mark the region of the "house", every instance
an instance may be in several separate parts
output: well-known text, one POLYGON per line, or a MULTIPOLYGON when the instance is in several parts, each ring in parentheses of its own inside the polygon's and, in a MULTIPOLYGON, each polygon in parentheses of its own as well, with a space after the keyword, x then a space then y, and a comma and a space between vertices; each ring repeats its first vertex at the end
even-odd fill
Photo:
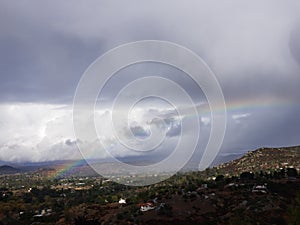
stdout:
POLYGON ((240 184, 230 183, 226 185, 225 184, 224 188, 232 188, 240 186, 238 185, 240 184))
POLYGON ((202 184, 197 190, 197 191, 201 191, 207 189, 208 187, 209 186, 205 183, 206 184, 202 184))
POLYGON ((126 204, 126 200, 121 198, 120 197, 119 204, 126 204))
POLYGON ((266 194, 268 191, 266 186, 264 185, 257 185, 252 188, 252 193, 261 193, 266 194))
POLYGON ((48 208, 50 209, 45 209, 41 210, 41 211, 40 215, 38 210, 34 212, 36 213, 38 213, 33 216, 34 218, 38 218, 46 216, 50 216, 52 213, 52 209, 48 208))
POLYGON ((148 202, 144 204, 140 204, 140 211, 144 212, 147 211, 155 209, 155 207, 153 203, 149 202, 148 202))

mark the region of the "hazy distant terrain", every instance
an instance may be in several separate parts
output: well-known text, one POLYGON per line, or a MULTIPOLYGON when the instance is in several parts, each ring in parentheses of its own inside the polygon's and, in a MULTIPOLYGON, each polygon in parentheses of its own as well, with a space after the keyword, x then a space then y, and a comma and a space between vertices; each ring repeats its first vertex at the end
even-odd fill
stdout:
MULTIPOLYGON (((249 151, 244 154, 240 153, 221 155, 217 156, 212 165, 212 170, 218 173, 231 175, 238 174, 245 171, 251 171, 256 172, 270 170, 277 170, 284 167, 289 167, 300 168, 300 146, 294 146, 292 147, 270 148, 262 148, 255 150, 249 151)), ((50 168, 54 169, 58 172, 60 168, 71 167, 59 176, 94 176, 98 175, 90 165, 84 162, 79 165, 76 165, 76 161, 72 161, 54 161, 35 163, 10 163, 7 165, 3 162, 4 165, 0 167, 0 174, 9 174, 21 172, 33 172, 42 168, 50 168)), ((107 174, 122 174, 126 175, 126 171, 123 171, 121 167, 109 162, 104 161, 98 163, 94 162, 92 165, 107 174)), ((127 159, 123 161, 133 165, 138 165, 151 164, 151 161, 141 158, 134 159, 136 158, 127 159)), ((198 171, 198 165, 191 163, 184 167, 182 171, 188 172, 189 171, 198 171)))

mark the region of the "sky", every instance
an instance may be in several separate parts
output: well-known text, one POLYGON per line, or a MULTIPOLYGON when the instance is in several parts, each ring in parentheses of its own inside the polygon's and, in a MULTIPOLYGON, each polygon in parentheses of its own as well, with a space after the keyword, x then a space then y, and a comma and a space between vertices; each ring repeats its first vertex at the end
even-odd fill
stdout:
MULTIPOLYGON (((94 141, 77 137, 74 133, 72 117, 73 113, 73 101, 79 81, 88 67, 99 57, 111 49, 129 42, 144 40, 159 40, 173 42, 188 48, 200 56, 215 75, 223 92, 227 109, 227 123, 225 135, 219 154, 238 153, 265 146, 288 146, 300 144, 300 8, 299 1, 259 0, 249 1, 231 0, 217 1, 213 0, 165 1, 94 1, 90 0, 80 1, 34 0, 22 1, 0 0, 0 161, 20 162, 29 161, 34 162, 65 159, 77 159, 81 157, 77 144, 82 142, 90 157, 106 158, 108 153, 98 148, 94 141)), ((154 160, 160 160, 170 154, 180 137, 191 137, 192 130, 182 131, 181 122, 195 116, 200 122, 200 138, 194 157, 198 160, 208 140, 211 126, 211 118, 205 93, 183 72, 170 66, 156 63, 143 63, 128 67, 114 74, 104 87, 97 103, 95 114, 95 126, 102 143, 116 157, 146 156, 154 160), (130 112, 127 123, 133 136, 140 139, 148 139, 155 131, 164 133, 164 143, 154 151, 143 153, 125 148, 114 135, 111 119, 112 113, 111 107, 120 90, 134 80, 145 77, 158 75, 175 82, 187 92, 196 105, 199 115, 195 115, 183 101, 180 106, 186 109, 184 115, 178 115, 176 108, 162 99, 148 98, 136 104, 130 112)), ((154 89, 162 95, 167 91, 154 85, 142 85, 140 89, 154 89)), ((123 132, 124 137, 131 138, 130 134, 123 132)))

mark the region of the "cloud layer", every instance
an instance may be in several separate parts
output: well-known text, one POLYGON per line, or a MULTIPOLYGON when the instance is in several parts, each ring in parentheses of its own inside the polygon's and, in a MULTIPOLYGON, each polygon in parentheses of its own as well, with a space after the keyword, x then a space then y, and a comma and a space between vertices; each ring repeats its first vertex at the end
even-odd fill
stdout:
MULTIPOLYGON (((70 1, 39 1, 21 2, 4 0, 0 4, 0 160, 19 161, 37 161, 79 158, 80 154, 75 144, 77 140, 73 133, 72 120, 72 100, 78 83, 86 68, 100 55, 119 44, 146 39, 155 39, 175 42, 189 48, 201 56, 216 75, 223 91, 228 108, 228 124, 222 152, 234 152, 266 145, 273 146, 299 144, 300 124, 299 114, 300 110, 299 98, 300 68, 300 5, 298 1, 280 1, 274 0, 242 2, 237 0, 215 1, 153 1, 149 2, 133 1, 80 1, 75 4, 70 1)), ((188 92, 196 104, 205 104, 205 95, 194 82, 176 69, 150 63, 127 68, 117 74, 109 81, 100 97, 99 130, 104 133, 105 142, 117 156, 135 155, 124 150, 116 141, 110 131, 110 113, 107 109, 122 87, 133 80, 143 76, 160 75, 176 82, 188 92)), ((168 107, 154 104, 154 108, 163 119, 169 142, 165 148, 172 149, 180 132, 180 119, 170 112, 168 107)), ((153 111, 140 106, 142 112, 133 119, 131 130, 137 138, 146 138, 150 133, 149 127, 155 123, 153 111)), ((202 151, 210 130, 210 115, 208 110, 200 107, 201 135, 204 140, 199 145, 198 152, 202 151)), ((86 144, 94 152, 93 143, 86 144)), ((158 90, 163 94, 165 90, 158 90)))

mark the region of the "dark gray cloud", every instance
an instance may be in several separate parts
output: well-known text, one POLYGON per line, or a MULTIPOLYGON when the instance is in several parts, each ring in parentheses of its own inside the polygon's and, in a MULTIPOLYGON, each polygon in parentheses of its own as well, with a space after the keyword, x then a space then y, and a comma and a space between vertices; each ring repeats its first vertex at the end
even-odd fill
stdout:
POLYGON ((71 141, 73 140, 69 139, 67 139, 65 142, 66 145, 71 146, 75 146, 76 144, 76 140, 71 141))
POLYGON ((130 128, 134 136, 142 138, 145 138, 149 136, 150 135, 149 131, 145 130, 142 126, 134 126, 130 127, 130 128))
POLYGON ((300 22, 298 22, 291 31, 290 36, 289 43, 289 47, 290 51, 296 62, 300 65, 300 22))
MULTIPOLYGON (((297 26, 297 3, 293 1, 283 4, 279 1, 266 1, 262 3, 255 1, 250 4, 231 0, 220 4, 212 1, 194 1, 189 4, 174 2, 161 4, 157 1, 145 4, 135 1, 128 5, 121 2, 116 3, 90 2, 74 5, 69 2, 47 1, 42 3, 38 1, 32 1, 28 3, 20 3, 9 1, 1 1, 0 26, 1 30, 0 41, 1 96, 3 101, 51 101, 55 102, 68 101, 72 99, 77 84, 83 72, 92 61, 106 51, 119 44, 142 39, 158 39, 174 41, 189 47, 205 59, 216 74, 224 90, 225 95, 232 99, 238 92, 241 97, 250 97, 253 93, 278 95, 285 94, 289 97, 293 96, 296 88, 294 84, 300 81, 298 74, 289 63, 289 39, 293 57, 297 58, 298 50, 298 40, 292 32, 297 26), (290 91, 278 94, 277 91, 288 86, 290 91)), ((180 79, 182 85, 186 82, 180 79)))
POLYGON ((67 36, 54 32, 45 28, 27 29, 17 36, 0 37, 0 53, 1 82, 0 86, 1 92, 1 101, 39 101, 46 102, 50 101, 57 102, 61 102, 72 99, 76 85, 85 69, 101 52, 101 41, 95 42, 85 43, 77 37, 67 36))
MULTIPOLYGON (((22 3, 2 1, 0 19, 2 21, 0 25, 1 32, 0 37, 0 61, 1 81, 0 85, 1 95, 1 101, 22 101, 29 102, 34 101, 51 102, 63 102, 72 100, 78 81, 87 67, 98 57, 106 51, 120 43, 127 41, 137 40, 149 37, 159 39, 159 32, 155 32, 155 27, 151 26, 152 23, 146 18, 141 22, 127 24, 120 18, 115 21, 116 26, 110 25, 112 14, 105 11, 107 8, 102 8, 103 3, 96 4, 97 7, 91 10, 86 8, 59 2, 46 2, 43 4, 37 1, 33 1, 27 4, 22 3), (130 38, 122 39, 129 34, 130 38), (147 35, 147 33, 151 33, 156 35, 147 35), (89 25, 94 28, 89 30, 89 25)), ((111 12, 114 10, 114 4, 108 6, 111 12)), ((128 16, 130 21, 135 19, 134 16, 128 16)), ((116 7, 116 13, 120 10, 116 7)))
MULTIPOLYGON (((149 2, 131 1, 127 2, 121 1, 112 2, 98 1, 80 1, 75 4, 70 1, 40 1, 36 0, 21 2, 4 0, 0 2, 0 103, 7 104, 0 112, 0 116, 7 119, 0 122, 0 132, 12 127, 9 134, 0 140, 1 146, 5 146, 10 138, 14 139, 10 148, 15 149, 23 140, 21 136, 22 131, 16 132, 19 128, 8 123, 14 123, 29 127, 33 122, 8 121, 20 117, 8 115, 12 113, 17 114, 18 110, 11 110, 9 104, 17 105, 21 102, 51 104, 62 104, 70 105, 78 82, 86 68, 99 56, 110 49, 126 42, 147 39, 154 39, 172 41, 190 48, 202 57, 216 75, 223 90, 228 108, 228 124, 222 152, 230 152, 270 145, 290 145, 299 144, 299 133, 300 93, 299 89, 300 77, 300 25, 299 21, 300 9, 298 1, 262 1, 241 2, 237 0, 215 1, 191 1, 187 3, 176 1, 153 1, 149 2), (21 134, 16 140, 15 133, 21 134)), ((197 103, 205 101, 204 94, 194 82, 180 71, 167 66, 148 63, 127 68, 115 75, 104 89, 101 100, 111 103, 122 87, 135 79, 143 76, 160 75, 173 80, 186 90, 197 103)), ((180 127, 172 115, 165 114, 163 118, 168 126, 173 127, 166 135, 171 138, 180 134, 180 127)), ((55 133, 57 147, 63 145, 69 152, 73 143, 68 131, 66 136, 62 131, 61 137, 55 133)), ((202 121, 203 136, 205 140, 210 126, 209 113, 205 112, 201 115, 202 121)), ((23 113, 21 119, 30 121, 34 119, 29 112, 21 107, 19 113, 23 113)), ((143 127, 136 125, 132 131, 139 137, 147 134, 143 127)), ((41 120, 47 110, 37 114, 41 120)), ((35 130, 43 126, 34 123, 35 130)), ((47 124, 52 119, 47 118, 43 123, 47 124)), ((25 153, 31 152, 29 146, 25 153)), ((200 143, 199 148, 203 148, 204 144, 200 143)), ((33 107, 35 111, 39 107, 33 107)))

